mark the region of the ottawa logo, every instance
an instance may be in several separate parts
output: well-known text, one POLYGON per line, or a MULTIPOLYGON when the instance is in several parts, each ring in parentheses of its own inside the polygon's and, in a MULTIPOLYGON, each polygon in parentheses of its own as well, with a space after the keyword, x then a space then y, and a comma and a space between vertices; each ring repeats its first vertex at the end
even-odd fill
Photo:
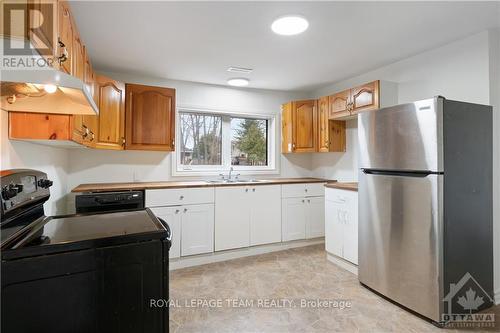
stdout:
POLYGON ((450 290, 443 300, 446 306, 442 318, 442 322, 448 326, 473 327, 495 327, 495 315, 492 313, 479 312, 493 305, 493 298, 478 282, 468 271, 456 284, 450 284, 450 290))

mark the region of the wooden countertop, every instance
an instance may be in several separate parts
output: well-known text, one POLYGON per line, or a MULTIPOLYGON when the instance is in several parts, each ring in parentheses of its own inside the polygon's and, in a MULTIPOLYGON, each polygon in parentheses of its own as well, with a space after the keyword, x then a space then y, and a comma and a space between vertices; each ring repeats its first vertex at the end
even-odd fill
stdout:
POLYGON ((330 188, 341 189, 354 191, 358 191, 358 183, 356 182, 330 182, 326 184, 325 183, 325 187, 330 188))
POLYGON ((257 178, 260 180, 266 180, 259 182, 248 182, 226 183, 212 183, 205 181, 170 181, 148 182, 134 182, 112 183, 101 183, 81 184, 71 190, 74 192, 102 192, 119 191, 136 190, 157 189, 180 188, 212 187, 225 186, 233 186, 250 185, 254 186, 280 184, 320 183, 328 182, 331 183, 337 182, 334 180, 330 180, 318 178, 273 178, 265 179, 257 178))

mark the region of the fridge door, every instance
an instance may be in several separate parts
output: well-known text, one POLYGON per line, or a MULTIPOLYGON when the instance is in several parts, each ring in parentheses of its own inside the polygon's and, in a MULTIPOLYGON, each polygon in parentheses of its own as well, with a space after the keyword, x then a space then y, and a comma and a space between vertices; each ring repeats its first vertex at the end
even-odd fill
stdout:
POLYGON ((443 157, 442 144, 443 140, 442 129, 442 109, 443 100, 440 96, 432 99, 424 100, 368 112, 363 112, 358 115, 358 128, 360 163, 362 168, 418 171, 416 170, 443 171, 443 157))
POLYGON ((362 170, 359 176, 359 264, 359 278, 360 282, 393 300, 435 321, 439 321, 442 303, 442 249, 443 227, 442 216, 442 191, 443 175, 433 174, 415 174, 411 176, 392 175, 387 173, 369 174, 362 170))

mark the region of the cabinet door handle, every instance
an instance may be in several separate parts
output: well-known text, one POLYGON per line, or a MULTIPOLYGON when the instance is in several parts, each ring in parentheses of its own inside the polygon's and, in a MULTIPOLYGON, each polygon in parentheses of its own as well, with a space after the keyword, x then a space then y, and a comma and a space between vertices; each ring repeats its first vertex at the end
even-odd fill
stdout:
POLYGON ((122 146, 125 147, 125 143, 126 143, 125 137, 122 137, 122 146))
POLYGON ((307 202, 310 203, 310 199, 308 199, 307 202))
POLYGON ((184 208, 184 213, 186 213, 188 209, 186 208, 184 208))
POLYGON ((184 196, 182 194, 180 197, 180 200, 183 200, 184 198, 184 196))
POLYGON ((62 54, 57 57, 58 62, 61 64, 66 61, 67 61, 68 57, 68 53, 67 49, 65 45, 61 40, 62 39, 58 38, 58 44, 61 49, 62 47, 62 54))
POLYGON ((255 192, 256 191, 254 187, 252 190, 252 192, 255 192))
POLYGON ((250 190, 247 188, 246 187, 245 192, 248 192, 250 190))
POLYGON ((306 200, 302 199, 302 203, 305 203, 305 201, 306 200))
POLYGON ((175 214, 177 214, 181 211, 178 209, 177 209, 175 210, 175 214))

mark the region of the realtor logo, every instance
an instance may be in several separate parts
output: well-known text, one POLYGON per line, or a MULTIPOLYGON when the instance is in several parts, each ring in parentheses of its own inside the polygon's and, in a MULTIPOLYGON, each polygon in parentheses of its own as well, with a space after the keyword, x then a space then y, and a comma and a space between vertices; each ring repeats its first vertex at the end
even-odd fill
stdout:
POLYGON ((54 45, 53 34, 54 29, 53 8, 54 4, 42 2, 34 4, 30 3, 21 3, 17 2, 9 3, 2 1, 2 27, 4 35, 13 37, 11 38, 3 38, 3 56, 28 56, 33 54, 33 50, 29 42, 37 39, 41 42, 37 44, 37 51, 42 55, 51 55, 52 51, 51 47, 54 45))
POLYGON ((442 317, 442 321, 448 325, 459 323, 461 327, 494 327, 495 323, 495 318, 493 313, 476 313, 493 305, 493 298, 489 295, 468 271, 456 284, 450 284, 450 290, 443 300, 445 304, 445 312, 442 317))

